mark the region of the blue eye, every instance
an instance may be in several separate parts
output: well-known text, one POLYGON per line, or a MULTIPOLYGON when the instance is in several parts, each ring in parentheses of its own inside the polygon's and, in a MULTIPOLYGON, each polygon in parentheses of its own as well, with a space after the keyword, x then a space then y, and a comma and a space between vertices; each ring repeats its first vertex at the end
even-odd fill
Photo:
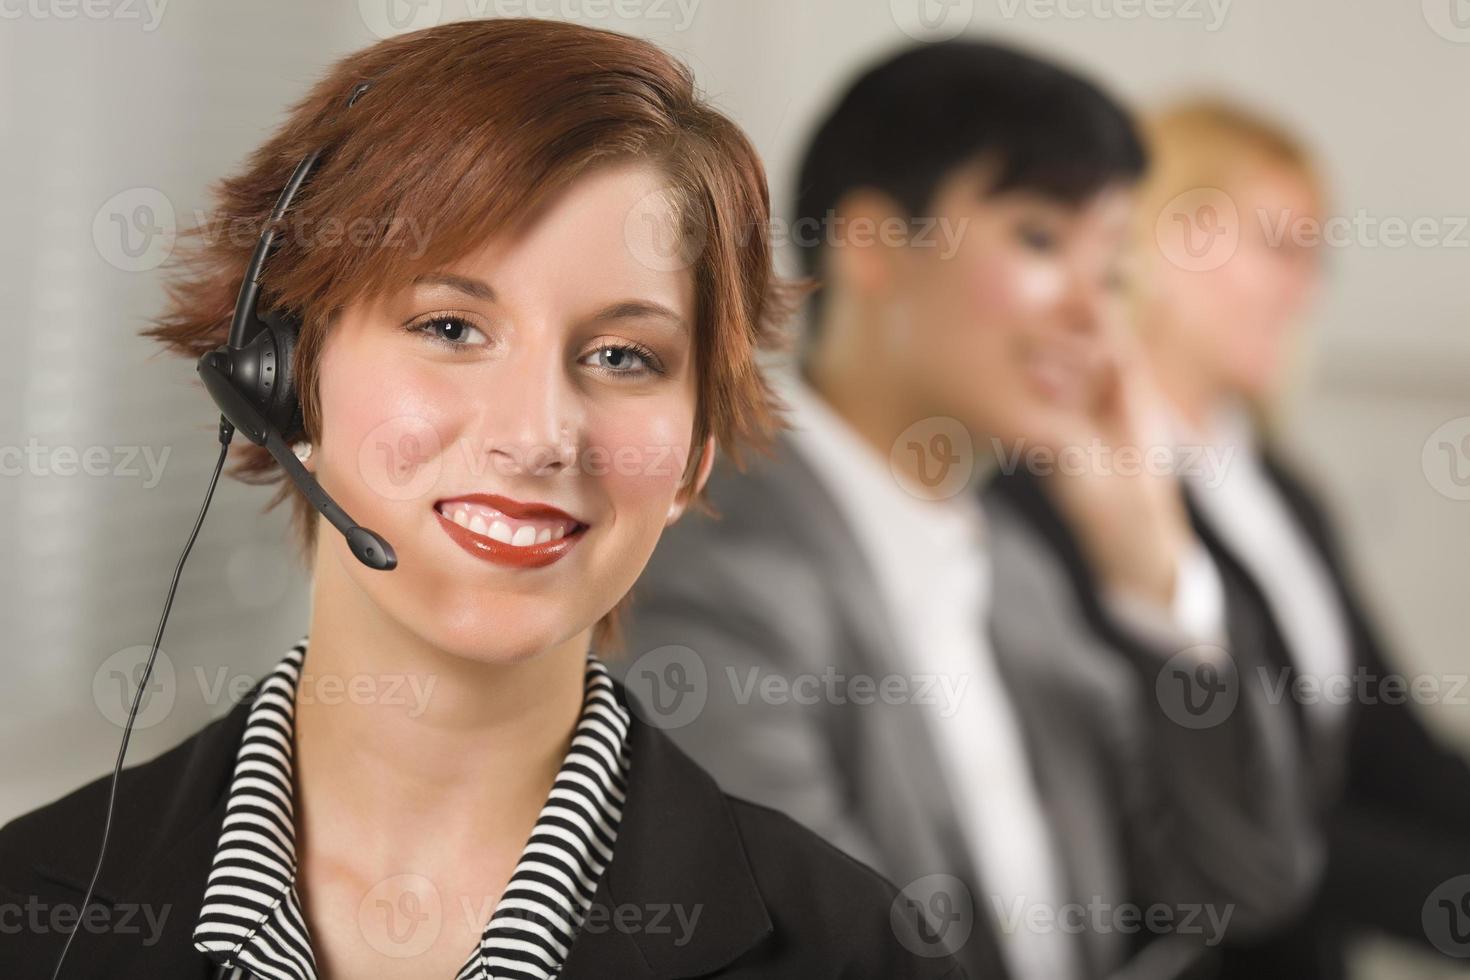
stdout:
POLYGON ((664 373, 658 364, 657 356, 650 350, 640 345, 623 343, 601 346, 585 357, 596 359, 592 366, 609 375, 626 376, 639 376, 651 373, 656 374, 664 373))
POLYGON ((408 326, 409 331, 422 334, 438 344, 448 347, 461 347, 482 346, 489 343, 483 332, 460 316, 440 314, 408 326))

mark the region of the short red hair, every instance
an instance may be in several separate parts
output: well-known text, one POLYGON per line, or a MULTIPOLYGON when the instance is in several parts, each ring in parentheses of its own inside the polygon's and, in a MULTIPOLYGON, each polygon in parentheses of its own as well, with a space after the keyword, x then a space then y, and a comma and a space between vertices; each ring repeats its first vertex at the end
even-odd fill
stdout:
MULTIPOLYGON (((293 203, 262 276, 262 308, 290 308, 303 320, 294 364, 308 440, 318 432, 317 365, 330 324, 345 305, 383 295, 420 274, 451 264, 494 235, 526 226, 549 197, 592 168, 612 161, 647 160, 668 175, 688 238, 696 292, 695 360, 699 382, 693 449, 709 435, 738 463, 743 446, 768 450, 781 408, 756 363, 758 350, 784 348, 796 291, 775 275, 771 250, 769 197, 764 168, 751 143, 733 122, 701 100, 688 68, 653 44, 616 33, 532 18, 456 22, 394 37, 347 56, 329 70, 239 172, 216 182, 213 220, 185 231, 175 256, 166 309, 143 332, 177 353, 194 358, 225 342, 239 285, 256 237, 296 163, 310 151, 325 146, 323 158, 293 203), (372 86, 350 111, 343 108, 354 86, 367 80, 372 86)), ((263 448, 237 439, 232 475, 248 483, 280 485, 267 510, 293 497, 293 522, 303 559, 313 553, 316 514, 263 448)), ((600 642, 616 634, 614 614, 598 625, 600 642)), ((688 480, 699 458, 691 452, 688 480)))

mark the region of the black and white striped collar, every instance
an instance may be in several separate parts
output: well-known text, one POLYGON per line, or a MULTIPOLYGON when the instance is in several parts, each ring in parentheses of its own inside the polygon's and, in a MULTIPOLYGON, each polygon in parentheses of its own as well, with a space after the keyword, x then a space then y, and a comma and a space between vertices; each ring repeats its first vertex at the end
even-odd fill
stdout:
MULTIPOLYGON (((296 884, 295 830, 292 785, 294 704, 308 640, 304 636, 257 687, 240 743, 221 830, 193 937, 195 948, 226 969, 231 980, 316 980, 316 969, 296 884)), ((629 713, 616 696, 610 676, 595 655, 588 654, 583 709, 570 748, 508 884, 456 980, 558 977, 611 857, 624 805, 629 767, 629 713)))

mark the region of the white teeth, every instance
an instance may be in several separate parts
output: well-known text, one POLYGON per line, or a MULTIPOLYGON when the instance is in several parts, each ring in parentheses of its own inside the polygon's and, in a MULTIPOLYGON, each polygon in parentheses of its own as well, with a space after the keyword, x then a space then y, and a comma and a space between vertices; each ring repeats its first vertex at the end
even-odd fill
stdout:
POLYGON ((451 504, 439 506, 440 513, 446 518, 471 532, 514 547, 525 547, 543 544, 563 538, 574 529, 575 525, 559 522, 550 525, 546 522, 523 523, 518 521, 510 522, 496 518, 497 511, 466 504, 451 504))

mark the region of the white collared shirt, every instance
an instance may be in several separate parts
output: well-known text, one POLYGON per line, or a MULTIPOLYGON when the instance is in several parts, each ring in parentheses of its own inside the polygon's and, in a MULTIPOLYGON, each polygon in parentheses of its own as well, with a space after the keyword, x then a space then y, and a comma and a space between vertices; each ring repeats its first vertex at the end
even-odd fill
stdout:
MULTIPOLYGON (((1243 409, 1231 408, 1218 413, 1201 439, 1223 463, 1214 472, 1186 475, 1187 483, 1199 509, 1256 580, 1285 639, 1294 671, 1325 695, 1308 699, 1306 717, 1324 734, 1333 733, 1346 717, 1348 698, 1331 696, 1333 689, 1350 682, 1354 663, 1347 621, 1328 568, 1261 462, 1251 424, 1243 409)), ((1182 422, 1177 424, 1181 432, 1190 431, 1182 422)))
POLYGON ((975 897, 977 910, 995 925, 1010 974, 1016 980, 1064 980, 1081 976, 1076 938, 1059 929, 1026 929, 1026 913, 1035 908, 1055 912, 1065 901, 1064 879, 1050 825, 1033 777, 1028 749, 988 640, 990 565, 978 495, 972 487, 943 500, 922 499, 903 490, 885 460, 793 372, 772 372, 772 382, 790 408, 791 439, 836 501, 874 572, 901 647, 896 661, 915 683, 928 676, 941 680, 935 689, 946 693, 927 712, 943 770, 956 798, 962 830, 978 866, 974 871, 986 894, 975 897))

